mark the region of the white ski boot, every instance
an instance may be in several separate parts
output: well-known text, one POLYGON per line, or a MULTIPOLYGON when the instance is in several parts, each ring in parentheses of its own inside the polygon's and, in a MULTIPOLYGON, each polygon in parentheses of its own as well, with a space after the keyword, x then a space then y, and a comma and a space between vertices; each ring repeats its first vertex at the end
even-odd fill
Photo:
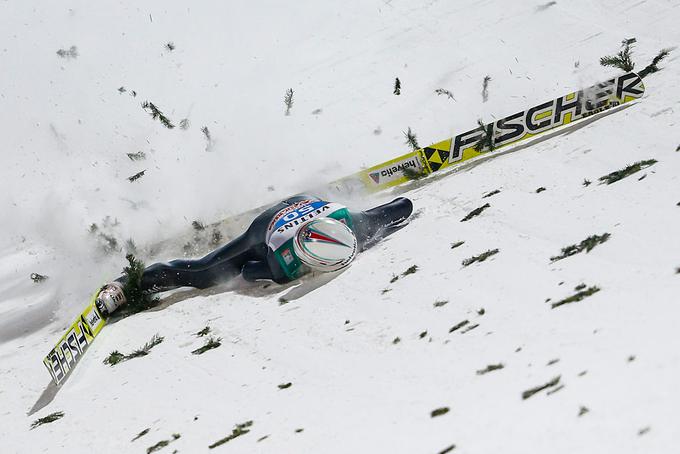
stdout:
POLYGON ((96 302, 95 303, 98 310, 106 317, 107 317, 116 310, 127 302, 126 298, 123 292, 123 287, 121 283, 117 282, 113 282, 103 286, 96 298, 96 302))

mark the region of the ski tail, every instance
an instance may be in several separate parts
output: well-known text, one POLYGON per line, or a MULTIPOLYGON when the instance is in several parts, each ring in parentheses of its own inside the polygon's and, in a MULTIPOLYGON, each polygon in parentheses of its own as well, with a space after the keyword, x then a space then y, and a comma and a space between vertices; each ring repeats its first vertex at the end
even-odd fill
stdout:
POLYGON ((51 376, 55 385, 60 386, 70 374, 82 357, 89 346, 102 329, 106 323, 106 319, 102 315, 95 305, 95 301, 97 294, 95 294, 88 305, 71 325, 48 354, 44 357, 43 362, 51 376))

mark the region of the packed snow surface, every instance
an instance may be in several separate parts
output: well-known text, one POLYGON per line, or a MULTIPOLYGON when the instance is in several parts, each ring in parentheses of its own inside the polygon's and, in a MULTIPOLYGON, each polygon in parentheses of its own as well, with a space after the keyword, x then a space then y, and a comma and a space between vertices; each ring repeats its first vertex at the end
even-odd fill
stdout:
MULTIPOLYGON (((189 232, 193 219, 209 224, 405 153, 403 131, 411 126, 422 146, 474 128, 477 118, 491 121, 613 76, 618 70, 599 66, 599 57, 619 51, 621 40, 636 37, 633 58, 641 70, 661 48, 673 48, 680 40, 680 0, 518 1, 189 2, 9 1, 0 2, 0 133, 4 144, 0 162, 0 209, 0 435, 3 453, 70 452, 209 452, 380 452, 469 453, 650 453, 671 451, 679 444, 680 360, 677 338, 680 286, 680 134, 680 73, 676 50, 647 78, 645 99, 573 131, 441 176, 437 175, 379 195, 339 197, 353 208, 367 208, 399 195, 411 198, 416 211, 409 225, 365 253, 338 276, 313 276, 289 286, 236 283, 204 291, 182 289, 167 295, 159 308, 128 317, 106 327, 51 403, 27 417, 50 380, 41 360, 101 283, 116 277, 124 264, 125 240, 132 237, 148 262, 171 259, 182 252, 182 241, 152 253, 151 245, 189 232), (111 366, 102 363, 114 350, 130 354, 157 334, 165 339, 147 355, 111 366), (609 186, 598 178, 648 158, 659 162, 609 186), (590 250, 553 262, 563 248, 604 233, 609 239, 590 250), (142 101, 153 102, 177 127, 169 130, 142 109, 142 101), (221 345, 200 355, 191 354, 207 340, 195 334, 207 326, 221 345), (119 241, 111 254, 102 253, 102 236, 87 232, 92 224, 119 241), (62 419, 30 429, 32 421, 62 411, 62 419), (291 115, 285 115, 284 96, 289 87, 295 92, 291 115), (497 249, 487 260, 464 266, 462 261, 497 249), (460 219, 488 202, 489 207, 465 223, 460 219), (482 102, 482 80, 489 75, 488 102, 482 102), (581 291, 582 300, 552 306, 581 291), (140 151, 147 159, 133 162, 126 154, 140 151), (400 96, 392 94, 396 76, 402 83, 400 96), (46 275, 49 279, 34 284, 30 273, 46 275), (527 397, 525 392, 547 384, 545 389, 527 397), (434 93, 439 88, 451 91, 453 98, 434 93)), ((235 235, 245 220, 224 231, 224 242, 235 235)))

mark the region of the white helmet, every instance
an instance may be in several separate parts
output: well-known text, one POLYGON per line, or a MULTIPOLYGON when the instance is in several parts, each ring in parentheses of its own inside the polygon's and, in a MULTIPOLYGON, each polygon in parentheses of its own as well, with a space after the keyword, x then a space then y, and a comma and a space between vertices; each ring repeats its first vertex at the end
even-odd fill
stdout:
POLYGON ((332 218, 325 217, 312 220, 303 225, 298 231, 294 239, 294 249, 295 253, 302 263, 317 271, 330 272, 339 270, 349 265, 356 255, 357 249, 357 240, 351 229, 341 222, 332 218))
POLYGON ((103 286, 97 296, 95 301, 97 309, 106 317, 107 317, 118 308, 126 303, 126 298, 123 292, 123 285, 118 282, 113 282, 103 286))

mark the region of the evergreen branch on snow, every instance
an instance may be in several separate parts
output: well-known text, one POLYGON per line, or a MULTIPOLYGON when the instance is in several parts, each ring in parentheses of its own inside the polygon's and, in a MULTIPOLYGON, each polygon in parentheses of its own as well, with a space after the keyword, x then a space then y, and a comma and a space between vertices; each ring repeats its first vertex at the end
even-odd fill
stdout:
POLYGON ((448 99, 453 99, 455 102, 455 99, 453 93, 448 90, 440 88, 434 90, 437 95, 446 95, 448 99))
POLYGON ((497 370, 503 369, 504 365, 501 363, 497 364, 491 364, 486 367, 486 368, 475 371, 477 375, 484 375, 490 372, 497 370))
POLYGON ((143 170, 127 178, 130 182, 133 182, 139 179, 143 176, 145 175, 146 170, 143 170))
POLYGON ((620 69, 625 72, 629 72, 633 70, 636 64, 632 60, 632 46, 635 42, 634 38, 630 39, 624 40, 622 44, 622 48, 616 55, 604 56, 600 58, 600 65, 607 67, 614 67, 620 69))
POLYGON ((31 273, 30 277, 33 282, 35 283, 39 283, 44 281, 48 279, 48 276, 39 274, 37 273, 31 273))
POLYGON ((555 1, 551 1, 544 4, 536 6, 535 10, 538 12, 544 11, 551 7, 552 6, 556 5, 558 3, 555 1))
POLYGON ((407 130, 404 134, 406 141, 405 143, 411 147, 413 151, 420 149, 420 147, 417 141, 417 137, 415 133, 412 131, 410 127, 409 126, 407 130))
POLYGON ((162 342, 164 338, 156 333, 149 342, 145 343, 145 345, 139 349, 136 350, 129 354, 126 359, 131 359, 139 357, 148 355, 151 349, 162 342))
POLYGON ((650 74, 660 71, 657 65, 670 54, 671 49, 663 49, 657 54, 649 65, 639 72, 639 77, 643 78, 650 74))
POLYGON ((454 332, 470 323, 469 320, 464 320, 453 326, 449 329, 449 333, 450 333, 454 332))
POLYGON ((140 438, 149 433, 150 429, 151 428, 146 428, 137 434, 131 441, 132 442, 133 442, 140 438))
POLYGON ((207 143, 206 146, 205 151, 212 151, 213 145, 213 140, 210 132, 207 126, 203 126, 201 129, 202 133, 203 133, 207 143))
POLYGON ((452 243, 450 248, 453 249, 454 249, 464 244, 466 242, 464 241, 459 241, 452 243))
POLYGON ((468 326, 459 333, 462 334, 463 334, 468 332, 478 327, 480 325, 478 324, 473 324, 475 325, 470 325, 468 326))
POLYGON ((482 196, 482 198, 488 198, 501 192, 500 189, 496 189, 482 196))
POLYGON ((583 290, 579 290, 578 292, 571 296, 564 299, 551 304, 551 308, 553 309, 560 306, 571 303, 580 301, 587 297, 588 297, 600 291, 600 288, 596 287, 597 286, 593 286, 583 290))
POLYGON ((595 247, 607 241, 611 236, 608 232, 601 235, 592 235, 583 240, 579 244, 575 244, 562 248, 561 254, 550 258, 551 262, 557 261, 585 251, 588 253, 595 247))
POLYGON ((59 57, 69 59, 73 59, 77 58, 79 54, 78 55, 77 47, 75 46, 70 46, 69 50, 65 49, 59 49, 56 53, 59 57))
POLYGON ((147 448, 147 454, 150 454, 159 450, 167 446, 172 442, 175 441, 181 437, 181 435, 177 433, 173 434, 172 435, 172 439, 170 440, 162 440, 157 443, 154 445, 147 448))
POLYGON ((546 395, 551 395, 559 391, 565 387, 563 384, 553 388, 546 392, 546 395))
POLYGON ((231 434, 219 440, 208 446, 210 450, 230 441, 238 437, 246 434, 250 432, 249 428, 253 425, 253 421, 247 421, 247 422, 239 424, 233 429, 231 434))
POLYGON ((633 164, 629 165, 623 169, 616 171, 604 176, 600 177, 599 181, 606 183, 608 185, 618 181, 635 173, 643 169, 651 166, 658 162, 654 159, 650 159, 648 160, 640 161, 633 164))
POLYGON ((418 271, 418 266, 416 265, 411 265, 406 271, 402 273, 402 277, 404 277, 408 275, 413 274, 418 271))
POLYGON ((31 430, 41 425, 51 423, 57 420, 62 418, 65 414, 61 411, 57 411, 50 414, 44 417, 38 419, 32 422, 30 428, 31 430))
POLYGON ((431 417, 435 417, 443 415, 449 412, 449 407, 441 407, 431 411, 431 417))
POLYGON ((136 313, 150 308, 156 305, 159 300, 150 296, 150 295, 142 290, 142 279, 145 266, 143 262, 135 258, 134 254, 127 254, 126 258, 128 265, 124 267, 123 271, 125 282, 124 281, 123 292, 127 301, 126 305, 121 308, 122 313, 136 313))
POLYGON ((217 338, 210 336, 202 347, 199 348, 192 351, 191 353, 195 355, 199 355, 204 353, 207 351, 221 346, 221 338, 217 338))
POLYGON ((209 326, 206 326, 195 334, 195 336, 200 337, 206 336, 206 335, 210 333, 211 329, 209 326))
POLYGON ((438 454, 448 454, 453 451, 456 447, 455 443, 451 445, 438 452, 438 454))
POLYGON ((138 151, 140 152, 132 153, 127 153, 128 158, 132 161, 138 161, 146 159, 146 153, 142 151, 138 151))
POLYGON ((142 108, 150 114, 154 120, 157 119, 161 122, 162 125, 169 129, 173 129, 175 127, 172 123, 160 110, 157 106, 152 103, 148 101, 144 101, 142 104, 142 108))
POLYGON ((489 93, 488 95, 488 90, 489 82, 493 79, 488 75, 486 75, 483 80, 482 95, 483 101, 484 103, 488 101, 489 93))
POLYGON ((522 399, 525 400, 531 397, 535 394, 546 389, 557 386, 559 383, 561 377, 557 376, 548 382, 542 385, 540 385, 525 391, 522 394, 522 399))
POLYGON ((164 338, 156 333, 149 342, 145 343, 145 345, 129 354, 125 355, 116 350, 112 351, 107 358, 104 359, 104 364, 109 364, 107 365, 113 366, 121 362, 140 357, 148 355, 151 349, 162 342, 164 338))
POLYGON ((472 211, 462 219, 461 218, 461 222, 465 222, 468 221, 474 217, 479 215, 486 209, 490 207, 490 203, 486 203, 486 204, 482 206, 477 208, 472 211))
POLYGON ((500 249, 495 249, 491 250, 488 250, 485 252, 476 256, 471 257, 462 261, 462 266, 468 266, 476 262, 482 262, 486 260, 488 258, 498 253, 500 249))
MULTIPOLYGON (((633 45, 637 40, 634 38, 630 38, 622 41, 622 49, 615 55, 600 57, 600 63, 602 66, 613 67, 629 72, 634 70, 635 64, 632 59, 633 45)), ((658 64, 669 55, 672 49, 665 48, 660 50, 658 54, 653 58, 652 62, 639 72, 638 74, 641 78, 645 78, 648 75, 659 71, 658 64)))
POLYGON ((290 115, 290 111, 293 105, 293 97, 294 93, 292 88, 289 88, 286 92, 284 98, 284 103, 286 107, 285 114, 286 116, 290 115))
POLYGON ((393 92, 394 95, 400 95, 401 89, 401 83, 398 77, 394 79, 395 80, 393 92))
POLYGON ((495 149, 493 138, 493 123, 488 124, 490 125, 485 125, 481 119, 478 120, 478 129, 483 133, 479 140, 475 145, 474 148, 476 151, 481 152, 487 147, 489 152, 495 149))

